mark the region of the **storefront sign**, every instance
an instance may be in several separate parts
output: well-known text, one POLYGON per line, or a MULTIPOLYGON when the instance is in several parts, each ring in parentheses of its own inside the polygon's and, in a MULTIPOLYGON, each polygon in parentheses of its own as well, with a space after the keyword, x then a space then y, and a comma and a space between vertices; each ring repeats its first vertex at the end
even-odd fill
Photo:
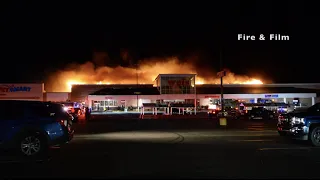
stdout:
POLYGON ((220 98, 220 96, 205 96, 205 98, 220 98))
POLYGON ((31 91, 31 87, 26 86, 22 86, 6 85, 0 85, 0 92, 29 92, 31 91))
POLYGON ((265 95, 265 98, 278 98, 278 95, 265 95))

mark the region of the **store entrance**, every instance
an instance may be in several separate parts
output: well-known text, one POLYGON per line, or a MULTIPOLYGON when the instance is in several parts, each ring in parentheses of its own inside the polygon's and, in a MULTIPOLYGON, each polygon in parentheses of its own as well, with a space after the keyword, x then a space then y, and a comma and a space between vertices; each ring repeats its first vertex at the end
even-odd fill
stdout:
MULTIPOLYGON (((114 110, 118 109, 118 104, 117 100, 108 100, 110 99, 103 101, 92 101, 92 111, 101 111, 114 110)), ((119 105, 121 104, 120 102, 119 105)))

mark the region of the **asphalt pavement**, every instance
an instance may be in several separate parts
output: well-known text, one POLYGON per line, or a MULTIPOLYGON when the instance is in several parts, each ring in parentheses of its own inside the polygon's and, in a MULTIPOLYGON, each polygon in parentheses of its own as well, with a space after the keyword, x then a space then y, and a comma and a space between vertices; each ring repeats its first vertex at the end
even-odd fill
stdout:
POLYGON ((199 119, 148 120, 112 118, 99 115, 88 122, 82 120, 74 125, 76 134, 71 142, 60 148, 52 148, 47 158, 36 161, 25 161, 6 154, 0 160, 2 169, 1 176, 6 178, 19 177, 48 177, 117 178, 319 178, 317 171, 313 170, 320 164, 320 149, 309 146, 306 142, 296 141, 281 137, 275 132, 276 121, 272 120, 257 121, 241 120, 228 120, 228 127, 220 127, 217 120, 199 119))

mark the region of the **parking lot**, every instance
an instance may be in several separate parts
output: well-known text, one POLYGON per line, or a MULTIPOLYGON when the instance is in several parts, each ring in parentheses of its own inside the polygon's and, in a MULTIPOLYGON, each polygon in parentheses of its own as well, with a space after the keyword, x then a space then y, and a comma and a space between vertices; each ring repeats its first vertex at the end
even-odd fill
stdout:
POLYGON ((320 162, 319 149, 311 147, 306 143, 287 139, 280 137, 275 129, 277 121, 271 120, 228 120, 228 125, 225 129, 219 126, 217 120, 209 120, 205 118, 152 120, 101 115, 95 116, 88 123, 82 119, 74 125, 76 134, 70 143, 60 148, 51 149, 49 156, 42 161, 34 162, 27 162, 7 154, 0 159, 3 166, 2 177, 100 177, 109 178, 116 177, 135 178, 139 177, 178 178, 188 177, 225 178, 245 177, 250 178, 270 178, 287 177, 291 178, 308 177, 320 177, 314 172, 309 170, 311 166, 315 166, 320 162))

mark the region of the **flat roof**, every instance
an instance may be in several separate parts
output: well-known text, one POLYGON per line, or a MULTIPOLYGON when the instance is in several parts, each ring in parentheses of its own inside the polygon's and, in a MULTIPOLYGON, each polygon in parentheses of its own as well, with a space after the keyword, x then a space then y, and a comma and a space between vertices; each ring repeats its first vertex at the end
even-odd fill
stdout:
POLYGON ((173 77, 177 77, 182 76, 180 77, 189 76, 195 76, 198 74, 158 74, 158 76, 154 79, 157 80, 159 76, 168 76, 171 77, 169 76, 173 77))
MULTIPOLYGON (((78 85, 83 86, 100 86, 98 85, 103 86, 137 86, 137 84, 76 84, 72 84, 72 86, 76 85, 74 86, 80 86, 78 85)), ((150 85, 154 85, 152 84, 138 84, 139 85, 143 85, 147 86, 150 85)))
POLYGON ((170 75, 168 76, 174 75, 172 76, 180 75, 184 75, 182 76, 189 75, 198 75, 196 74, 158 74, 158 76, 161 75, 170 75))
MULTIPOLYGON (((280 84, 276 83, 272 83, 274 84, 222 84, 225 86, 299 86, 303 85, 316 86, 320 86, 320 83, 278 83, 280 84)), ((216 83, 218 84, 197 84, 197 86, 206 86, 210 85, 208 86, 216 85, 220 86, 220 83, 216 83)))
MULTIPOLYGON (((316 89, 320 89, 320 83, 290 83, 284 84, 286 83, 283 83, 279 84, 223 84, 224 87, 258 87, 291 87, 308 88, 316 89)), ((220 87, 220 84, 196 84, 196 87, 220 87)))
MULTIPOLYGON (((320 90, 315 88, 289 87, 276 87, 268 86, 270 87, 261 86, 257 87, 257 86, 237 87, 232 87, 228 86, 224 88, 223 92, 226 94, 257 94, 276 93, 316 93, 320 91, 320 90)), ((205 87, 201 86, 196 88, 197 95, 198 94, 217 94, 221 93, 220 87, 216 86, 209 86, 205 87)))
MULTIPOLYGON (((305 86, 319 86, 320 88, 320 83, 283 83, 279 84, 223 84, 223 86, 228 87, 268 87, 266 86, 273 87, 286 87, 305 86)), ((116 86, 138 86, 136 85, 143 86, 153 86, 153 84, 74 84, 71 86, 111 86, 109 87, 116 86)), ((213 87, 217 86, 221 87, 219 83, 216 84, 196 84, 196 86, 201 87, 213 87)))

